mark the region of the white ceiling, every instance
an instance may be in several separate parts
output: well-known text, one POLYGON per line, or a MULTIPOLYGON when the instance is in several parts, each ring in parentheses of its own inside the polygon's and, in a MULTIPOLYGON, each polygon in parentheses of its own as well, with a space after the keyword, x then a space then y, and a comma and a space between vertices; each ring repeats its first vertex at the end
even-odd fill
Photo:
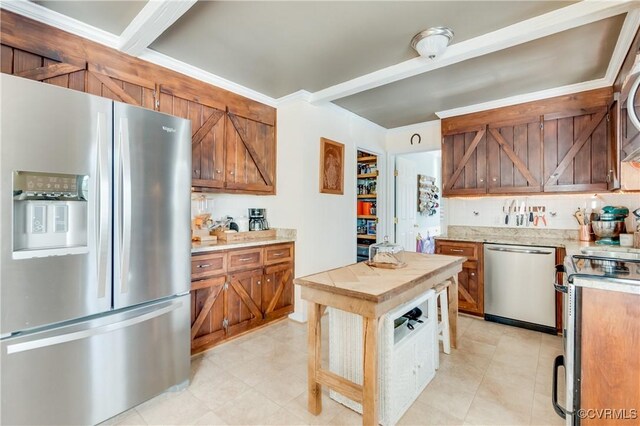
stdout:
POLYGON ((434 119, 436 112, 479 104, 561 86, 580 84, 604 86, 610 81, 640 24, 640 3, 623 0, 617 2, 497 1, 202 1, 180 8, 169 0, 141 1, 37 1, 44 9, 23 1, 19 2, 28 14, 72 31, 79 28, 77 21, 65 28, 64 15, 91 26, 75 33, 91 37, 91 28, 95 27, 114 36, 97 40, 117 49, 136 41, 141 58, 163 64, 262 101, 276 105, 276 99, 300 90, 311 92, 311 100, 329 100, 384 127, 390 128, 434 119), (445 56, 425 63, 409 46, 410 38, 419 31, 435 25, 451 26, 456 34, 449 50, 457 52, 455 61, 445 56), (625 21, 626 11, 636 9, 625 21), (164 13, 163 27, 157 24, 164 13), (522 24, 530 18, 538 22, 522 24))

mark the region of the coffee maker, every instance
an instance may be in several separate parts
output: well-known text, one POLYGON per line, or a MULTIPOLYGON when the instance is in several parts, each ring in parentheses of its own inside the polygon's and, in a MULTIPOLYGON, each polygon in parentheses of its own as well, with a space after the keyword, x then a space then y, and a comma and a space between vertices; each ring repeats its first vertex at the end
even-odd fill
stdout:
POLYGON ((249 231, 257 231, 268 230, 269 226, 266 217, 266 209, 262 208, 248 208, 249 218, 249 231))

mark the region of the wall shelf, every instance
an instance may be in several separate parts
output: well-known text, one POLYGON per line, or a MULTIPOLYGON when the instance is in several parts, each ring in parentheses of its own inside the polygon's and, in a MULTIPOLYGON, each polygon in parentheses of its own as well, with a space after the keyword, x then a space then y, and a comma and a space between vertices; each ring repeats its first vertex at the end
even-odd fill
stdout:
POLYGON ((357 178, 360 179, 369 178, 373 178, 373 179, 377 178, 378 174, 378 172, 376 171, 374 172, 361 174, 357 174, 357 178))
POLYGON ((358 157, 357 162, 362 163, 373 163, 377 162, 377 156, 371 155, 366 155, 368 156, 364 156, 358 157))
POLYGON ((357 238, 359 239, 363 239, 376 240, 377 238, 377 236, 376 235, 362 234, 357 234, 357 238))
POLYGON ((377 194, 360 194, 356 196, 358 197, 356 198, 361 199, 373 199, 377 198, 377 194))
POLYGON ((357 218, 360 219, 373 220, 377 220, 377 216, 373 215, 357 215, 357 218))

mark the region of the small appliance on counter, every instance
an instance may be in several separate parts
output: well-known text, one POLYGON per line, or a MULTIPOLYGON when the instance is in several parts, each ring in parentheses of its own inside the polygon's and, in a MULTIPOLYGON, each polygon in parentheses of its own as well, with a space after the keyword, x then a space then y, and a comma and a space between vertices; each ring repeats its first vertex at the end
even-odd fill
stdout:
POLYGON ((259 231, 268 230, 269 226, 266 217, 266 209, 262 208, 248 208, 249 218, 249 231, 259 231))
POLYGON ((598 219, 591 222, 592 228, 596 236, 596 244, 603 245, 619 245, 619 234, 626 232, 625 221, 629 213, 629 208, 618 206, 606 206, 603 207, 598 219))

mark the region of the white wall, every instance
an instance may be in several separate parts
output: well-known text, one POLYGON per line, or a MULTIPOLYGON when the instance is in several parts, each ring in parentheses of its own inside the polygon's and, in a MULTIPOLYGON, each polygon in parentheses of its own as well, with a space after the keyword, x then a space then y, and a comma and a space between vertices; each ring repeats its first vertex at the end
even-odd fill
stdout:
MULTIPOLYGON (((374 153, 384 154, 386 130, 345 110, 332 105, 316 106, 301 100, 295 100, 278 107, 277 138, 277 196, 256 196, 228 194, 217 194, 212 196, 214 203, 214 218, 225 215, 238 216, 246 215, 249 207, 266 207, 270 227, 293 228, 297 229, 295 275, 299 277, 356 262, 356 152, 359 147, 374 153), (321 136, 345 144, 345 182, 344 195, 320 194, 319 189, 319 157, 321 136)), ((382 155, 380 167, 379 206, 386 206, 385 190, 386 166, 382 155)), ((306 321, 306 303, 300 300, 298 289, 296 289, 296 311, 292 318, 306 321)), ((380 210, 379 215, 383 216, 386 212, 380 210)), ((384 227, 380 226, 380 233, 384 232, 384 227)))
MULTIPOLYGON (((563 194, 561 195, 551 195, 519 197, 507 196, 503 197, 461 198, 447 198, 448 225, 505 227, 515 227, 512 220, 509 225, 505 225, 502 210, 506 200, 516 199, 520 203, 526 200, 528 205, 546 206, 547 229, 578 229, 578 224, 573 215, 578 208, 590 207, 593 194, 563 194), (555 217, 550 213, 556 213, 555 217), (474 210, 478 215, 474 215, 474 210)), ((608 194, 598 194, 600 207, 607 205, 626 206, 632 211, 640 206, 640 194, 608 194)), ((626 222, 628 230, 635 229, 635 224, 630 216, 626 222)), ((538 229, 546 229, 539 223, 538 229)))
MULTIPOLYGON (((427 175, 436 178, 435 185, 440 189, 439 196, 442 192, 441 169, 441 151, 432 151, 398 155, 397 157, 402 158, 415 164, 416 175, 415 180, 417 180, 417 174, 427 175)), ((416 219, 416 223, 418 226, 417 232, 421 233, 423 237, 427 235, 427 232, 430 228, 441 227, 441 215, 442 209, 438 208, 436 214, 432 216, 417 214, 416 219)), ((440 198, 439 203, 442 207, 442 198, 440 198)))

